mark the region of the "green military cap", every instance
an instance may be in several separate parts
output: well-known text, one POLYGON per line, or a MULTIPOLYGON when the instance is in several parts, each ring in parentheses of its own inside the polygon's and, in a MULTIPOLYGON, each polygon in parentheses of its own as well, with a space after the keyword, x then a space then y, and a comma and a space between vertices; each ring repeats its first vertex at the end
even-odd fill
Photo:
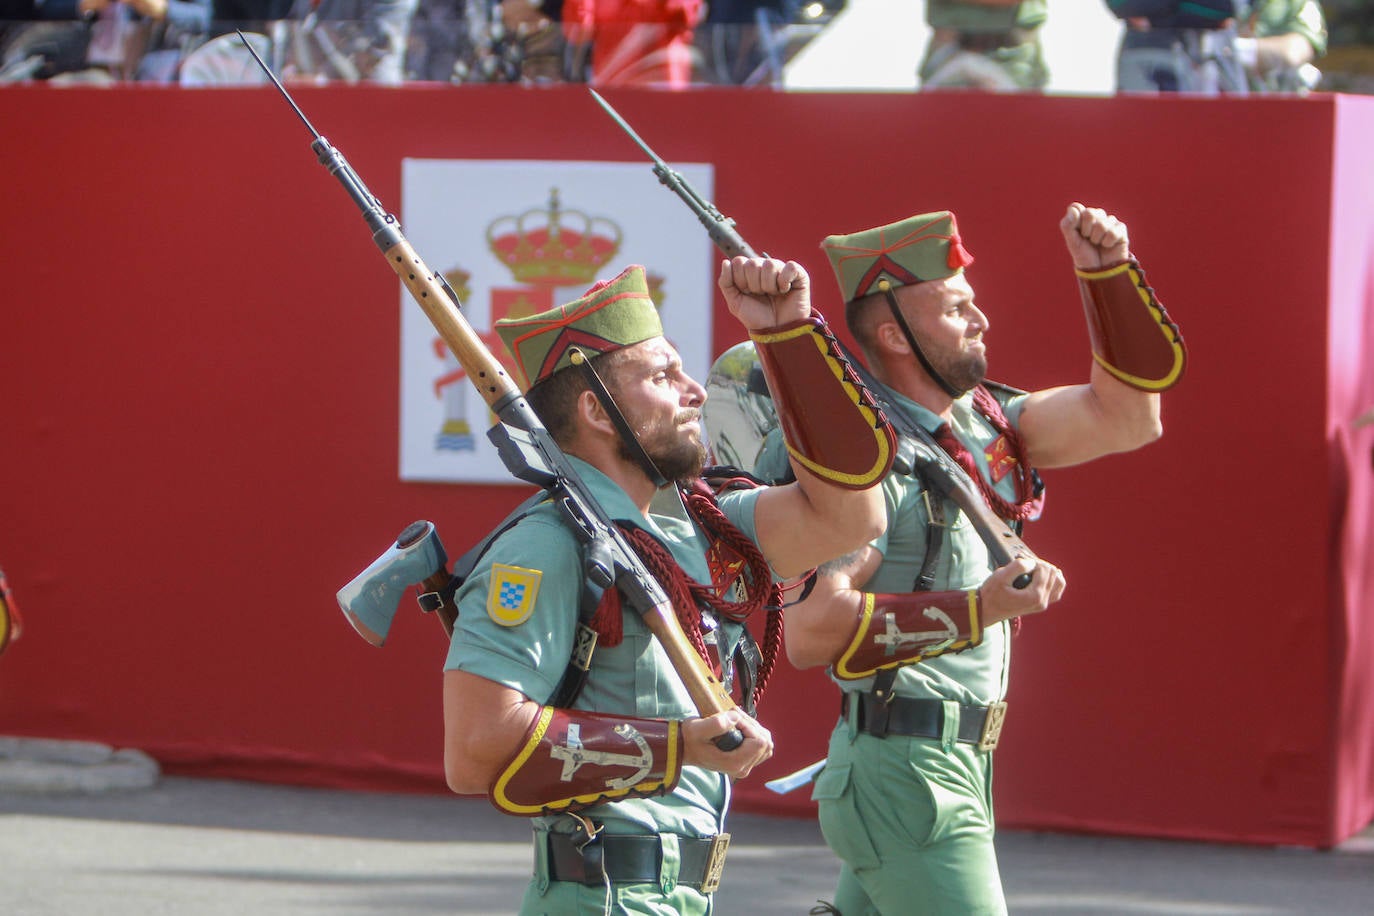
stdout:
POLYGON ((527 389, 571 364, 571 350, 577 347, 590 358, 663 335, 662 326, 651 296, 644 268, 634 264, 613 279, 600 281, 578 300, 545 312, 520 318, 497 320, 495 328, 516 359, 527 389))
POLYGON ((894 287, 955 276, 974 261, 961 242, 954 215, 947 210, 910 217, 896 223, 847 235, 831 235, 820 244, 830 260, 846 303, 877 291, 879 280, 887 279, 894 287))

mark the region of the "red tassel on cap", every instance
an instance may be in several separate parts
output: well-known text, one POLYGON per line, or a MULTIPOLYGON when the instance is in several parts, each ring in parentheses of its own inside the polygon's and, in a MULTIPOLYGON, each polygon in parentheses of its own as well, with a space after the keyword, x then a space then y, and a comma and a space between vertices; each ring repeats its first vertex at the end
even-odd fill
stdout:
POLYGON ((957 223, 953 214, 950 214, 951 234, 949 240, 949 249, 947 259, 947 265, 950 270, 957 270, 973 264, 974 258, 963 245, 957 227, 957 223))

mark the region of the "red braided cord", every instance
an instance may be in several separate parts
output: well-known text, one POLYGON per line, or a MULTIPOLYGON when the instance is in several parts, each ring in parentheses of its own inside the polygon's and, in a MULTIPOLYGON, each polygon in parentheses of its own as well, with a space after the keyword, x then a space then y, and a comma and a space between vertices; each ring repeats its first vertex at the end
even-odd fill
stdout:
POLYGON ((669 552, 650 534, 638 528, 625 528, 625 533, 632 541, 636 550, 654 576, 664 588, 673 607, 677 618, 688 640, 700 656, 710 664, 703 636, 702 611, 694 599, 693 585, 669 552))
POLYGON ((699 491, 685 493, 685 503, 696 521, 715 539, 724 543, 745 559, 749 569, 745 601, 735 603, 727 602, 720 598, 718 590, 699 586, 701 599, 719 613, 741 623, 761 607, 768 607, 764 636, 761 647, 761 660, 755 683, 755 701, 761 697, 773 670, 782 640, 782 589, 772 578, 771 570, 758 547, 723 514, 712 496, 699 491))
MULTIPOLYGON (((662 545, 643 529, 622 525, 622 530, 649 571, 663 587, 674 608, 685 635, 701 657, 709 662, 703 635, 701 604, 705 605, 717 613, 739 623, 766 604, 769 609, 761 651, 761 659, 755 682, 755 700, 761 697, 773 670, 782 642, 782 591, 772 580, 771 571, 757 546, 729 521, 709 494, 697 491, 684 493, 685 502, 693 517, 714 542, 723 542, 746 560, 749 571, 745 601, 731 602, 722 599, 719 587, 693 582, 662 545), (755 583, 766 584, 760 589, 755 583)), ((623 640, 621 592, 613 588, 605 592, 591 623, 602 646, 613 647, 623 640)))
POLYGON ((1025 445, 1018 431, 1010 424, 999 404, 986 387, 981 385, 974 389, 973 406, 1006 441, 1017 462, 1013 474, 1017 501, 1013 504, 996 492, 975 465, 972 456, 953 434, 947 423, 935 432, 935 437, 944 450, 961 465, 979 489, 989 505, 1002 518, 1014 521, 1028 521, 1038 513, 1044 501, 1035 495, 1033 472, 1025 459, 1025 445))
MULTIPOLYGON (((979 385, 974 392, 974 406, 994 428, 1005 437, 1016 460, 1015 474, 1015 484, 1018 502, 1013 506, 996 494, 986 482, 980 472, 972 475, 992 507, 1000 513, 999 503, 1011 510, 1012 514, 1002 516, 1010 520, 1027 521, 1038 514, 1043 504, 1043 499, 1035 496, 1032 470, 1025 458, 1025 444, 1018 431, 1010 424, 997 400, 985 386, 979 385)), ((1023 617, 1017 616, 1011 620, 1011 633, 1013 637, 1019 635, 1023 625, 1023 617)))

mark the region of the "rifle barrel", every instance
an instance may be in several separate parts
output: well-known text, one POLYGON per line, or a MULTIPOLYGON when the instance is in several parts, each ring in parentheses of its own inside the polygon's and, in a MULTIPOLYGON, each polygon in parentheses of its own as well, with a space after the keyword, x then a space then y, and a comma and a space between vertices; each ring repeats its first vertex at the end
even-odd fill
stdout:
POLYGON ((597 102, 618 125, 658 167, 671 171, 667 165, 648 145, 616 110, 594 89, 589 89, 590 93, 597 102))
POLYGON ((274 73, 261 58, 241 30, 236 28, 236 32, 251 55, 312 134, 318 140, 321 136, 294 101, 290 95, 274 73))

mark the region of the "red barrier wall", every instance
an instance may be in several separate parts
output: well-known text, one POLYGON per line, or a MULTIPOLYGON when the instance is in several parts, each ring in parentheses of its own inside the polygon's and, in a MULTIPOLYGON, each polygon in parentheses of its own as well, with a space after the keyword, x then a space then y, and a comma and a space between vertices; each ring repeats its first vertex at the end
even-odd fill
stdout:
MULTIPOLYGON (((757 247, 803 261, 818 278, 820 308, 839 317, 818 239, 924 210, 953 207, 977 262, 969 273, 990 321, 992 376, 1029 388, 1083 380, 1089 365, 1081 311, 1055 222, 1070 199, 1108 206, 1125 217, 1150 279, 1184 330, 1194 358, 1183 386, 1166 397, 1164 440, 1140 452, 1050 474, 1046 517, 1026 532, 1029 543, 1068 572, 1069 592, 1057 610, 1029 621, 1018 641, 1009 723, 997 766, 1000 821, 1011 826, 1324 846, 1343 839, 1374 817, 1374 635, 1370 571, 1371 432, 1348 421, 1373 403, 1374 183, 1365 164, 1374 136, 1374 99, 1092 99, 943 95, 795 95, 719 90, 677 94, 617 93, 611 99, 668 160, 716 163, 716 199, 757 247)), ((397 478, 398 286, 339 186, 315 164, 301 125, 269 90, 27 89, 0 91, 5 217, 0 558, 26 614, 27 632, 0 661, 0 733, 91 739, 148 750, 174 772, 441 792, 440 635, 434 623, 406 613, 380 652, 359 641, 337 613, 332 594, 413 518, 434 518, 452 550, 476 539, 524 494, 521 488, 401 484, 397 478)), ((299 102, 385 203, 398 207, 402 157, 635 160, 636 152, 579 87, 298 90, 299 102)), ((778 799, 760 784, 822 754, 834 690, 818 671, 778 673, 762 714, 780 740, 777 758, 738 788, 741 807, 807 814, 805 792, 778 799)), ((737 341, 718 302, 716 351, 737 341)), ((660 193, 646 164, 640 194, 660 193)))

